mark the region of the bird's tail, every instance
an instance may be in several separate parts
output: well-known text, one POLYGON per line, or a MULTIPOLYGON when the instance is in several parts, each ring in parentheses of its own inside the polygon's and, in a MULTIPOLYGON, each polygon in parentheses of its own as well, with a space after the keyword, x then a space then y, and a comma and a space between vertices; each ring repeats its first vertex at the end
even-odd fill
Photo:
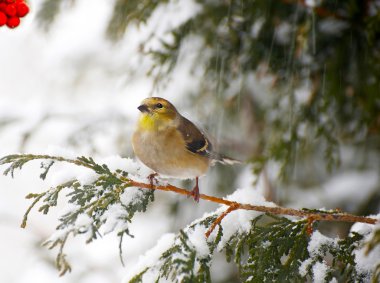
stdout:
POLYGON ((213 163, 216 164, 214 163, 218 162, 222 164, 232 165, 236 164, 240 164, 244 163, 242 161, 231 158, 224 155, 219 154, 215 154, 215 156, 213 156, 213 163))

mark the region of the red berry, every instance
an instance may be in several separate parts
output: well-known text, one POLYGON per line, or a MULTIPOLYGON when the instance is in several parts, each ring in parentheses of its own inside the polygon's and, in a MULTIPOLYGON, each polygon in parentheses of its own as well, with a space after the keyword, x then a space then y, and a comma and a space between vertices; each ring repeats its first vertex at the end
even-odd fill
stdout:
POLYGON ((7 17, 4 13, 0 11, 0 26, 3 26, 7 21, 7 17))
POLYGON ((15 0, 5 0, 6 3, 10 4, 15 2, 15 0))
POLYGON ((10 16, 11 16, 11 17, 16 15, 17 13, 16 5, 14 4, 8 4, 5 10, 5 13, 10 16))
POLYGON ((29 7, 24 3, 17 3, 16 6, 17 12, 17 16, 19 17, 23 17, 29 13, 29 7))
POLYGON ((20 19, 17 17, 12 17, 8 19, 7 23, 6 23, 9 28, 13 28, 17 27, 20 23, 20 19))
POLYGON ((0 3, 0 10, 1 12, 5 12, 5 10, 7 6, 7 4, 5 3, 0 3))

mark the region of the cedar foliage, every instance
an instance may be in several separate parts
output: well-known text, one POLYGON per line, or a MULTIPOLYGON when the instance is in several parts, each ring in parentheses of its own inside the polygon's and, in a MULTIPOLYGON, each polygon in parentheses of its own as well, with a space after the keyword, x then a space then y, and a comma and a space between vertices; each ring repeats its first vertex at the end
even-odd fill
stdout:
MULTIPOLYGON (((366 244, 365 238, 369 235, 353 232, 344 239, 339 240, 326 237, 317 248, 309 249, 314 236, 319 234, 318 230, 310 237, 307 232, 309 225, 307 220, 292 220, 282 217, 267 215, 252 216, 250 228, 248 231, 238 227, 233 235, 223 239, 223 225, 219 224, 217 231, 207 239, 204 235, 218 217, 221 211, 217 210, 202 218, 195 220, 192 224, 180 231, 173 239, 171 247, 164 251, 156 263, 149 265, 128 282, 144 282, 144 274, 149 273, 150 280, 154 275, 156 283, 163 279, 175 282, 212 282, 210 269, 215 251, 224 251, 227 261, 233 261, 238 266, 241 282, 271 282, 275 281, 300 282, 314 278, 313 266, 320 264, 326 265, 329 255, 333 257, 332 264, 327 269, 324 280, 328 282, 333 279, 341 281, 366 282, 372 277, 375 283, 376 277, 371 270, 363 270, 355 260, 355 253, 366 244), (207 255, 203 254, 190 239, 198 228, 208 248, 207 255)), ((15 170, 21 170, 26 163, 35 160, 44 160, 41 164, 42 171, 40 178, 45 179, 54 162, 63 162, 92 170, 96 175, 94 180, 87 184, 74 179, 51 188, 41 193, 32 193, 25 197, 34 200, 26 212, 21 226, 25 227, 29 212, 39 203, 39 212, 47 214, 51 208, 56 207, 58 197, 65 192, 68 201, 73 207, 70 211, 60 216, 57 231, 44 244, 51 249, 58 247, 56 263, 61 275, 72 270, 64 252, 64 247, 70 236, 84 235, 87 244, 106 233, 116 232, 122 242, 123 235, 132 236, 129 227, 135 213, 146 211, 149 203, 154 200, 154 190, 133 188, 130 178, 135 178, 137 172, 131 173, 119 170, 111 171, 106 164, 98 164, 92 158, 80 157, 73 159, 55 156, 23 154, 6 156, 0 159, 0 165, 7 165, 4 174, 14 176, 15 170), (110 219, 113 224, 111 228, 105 231, 103 227, 110 219), (124 198, 133 192, 134 197, 124 198)), ((378 236, 376 231, 373 239, 367 244, 369 249, 372 249, 378 236)))

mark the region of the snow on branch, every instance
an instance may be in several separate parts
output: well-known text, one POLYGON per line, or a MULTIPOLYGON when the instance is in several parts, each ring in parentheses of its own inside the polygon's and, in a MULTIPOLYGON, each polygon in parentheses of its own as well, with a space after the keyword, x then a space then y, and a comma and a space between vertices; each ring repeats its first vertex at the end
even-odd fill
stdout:
MULTIPOLYGON (((142 282, 147 278, 158 280, 164 278, 177 282, 211 282, 210 268, 215 250, 226 252, 227 260, 233 259, 239 268, 241 276, 245 281, 263 281, 260 276, 264 275, 275 278, 307 278, 332 279, 336 270, 348 264, 350 268, 346 269, 347 278, 361 279, 372 274, 373 265, 356 270, 355 254, 368 237, 355 231, 343 240, 325 238, 317 231, 313 232, 315 221, 337 221, 354 222, 373 227, 378 222, 377 218, 358 216, 336 211, 302 210, 280 207, 266 200, 253 189, 239 189, 225 199, 201 194, 199 198, 222 205, 217 210, 198 219, 175 235, 167 236, 162 247, 157 248, 154 256, 142 261, 126 279, 131 282, 142 282), (330 254, 335 257, 332 265, 327 265, 325 258, 330 254), (275 272, 269 275, 262 271, 267 269, 275 272), (275 215, 293 216, 291 218, 280 217, 275 215), (293 217, 301 218, 296 221, 293 217)), ((56 263, 62 275, 71 270, 64 253, 65 244, 71 236, 83 235, 88 243, 107 233, 116 232, 120 240, 120 257, 122 236, 131 236, 129 226, 137 212, 145 212, 149 203, 154 201, 154 190, 169 191, 190 197, 191 192, 169 184, 165 185, 145 183, 147 174, 132 159, 116 157, 109 158, 102 163, 95 162, 91 157, 68 158, 59 156, 23 154, 7 155, 0 159, 0 165, 5 165, 4 174, 14 176, 15 170, 22 169, 25 164, 34 160, 40 160, 42 172, 40 178, 45 179, 55 163, 68 163, 76 166, 73 172, 66 168, 59 170, 67 172, 55 179, 56 185, 43 192, 27 194, 27 199, 34 199, 24 216, 21 226, 25 228, 30 211, 39 204, 39 211, 46 214, 56 205, 60 195, 64 191, 69 204, 65 213, 60 216, 56 231, 44 244, 50 248, 59 247, 56 263)))

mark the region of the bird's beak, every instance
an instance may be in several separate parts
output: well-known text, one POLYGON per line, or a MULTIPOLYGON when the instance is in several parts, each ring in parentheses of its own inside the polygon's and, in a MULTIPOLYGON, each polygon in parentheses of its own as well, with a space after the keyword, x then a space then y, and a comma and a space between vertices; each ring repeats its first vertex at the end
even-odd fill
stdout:
POLYGON ((147 105, 143 104, 141 105, 137 108, 137 109, 143 113, 145 112, 146 113, 150 112, 149 111, 149 107, 148 109, 147 105))

